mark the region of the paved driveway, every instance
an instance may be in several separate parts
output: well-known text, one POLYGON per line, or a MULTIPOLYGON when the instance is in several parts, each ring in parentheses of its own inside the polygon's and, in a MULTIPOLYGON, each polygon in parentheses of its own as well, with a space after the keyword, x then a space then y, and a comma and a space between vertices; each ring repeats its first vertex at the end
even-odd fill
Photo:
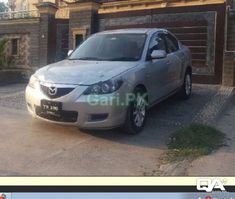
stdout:
POLYGON ((195 116, 215 95, 220 87, 217 86, 194 85, 194 92, 192 98, 186 102, 173 97, 150 110, 147 123, 144 132, 138 135, 134 136, 123 134, 121 130, 105 131, 80 131, 75 127, 56 125, 47 123, 32 119, 26 111, 24 99, 24 91, 25 85, 20 84, 0 87, 0 155, 1 159, 0 168, 0 176, 17 176, 40 175, 45 176, 49 175, 70 176, 141 176, 145 175, 150 176, 154 175, 157 176, 161 175, 159 158, 166 148, 166 143, 170 134, 181 126, 191 122, 195 116))

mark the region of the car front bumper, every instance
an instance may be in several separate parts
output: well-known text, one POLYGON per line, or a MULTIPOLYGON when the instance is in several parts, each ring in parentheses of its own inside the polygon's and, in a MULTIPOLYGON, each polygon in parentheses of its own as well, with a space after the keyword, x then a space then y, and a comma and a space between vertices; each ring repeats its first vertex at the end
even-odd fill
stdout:
MULTIPOLYGON (((72 92, 66 95, 56 99, 51 99, 46 96, 42 91, 39 85, 37 88, 33 88, 27 85, 26 92, 26 101, 28 110, 31 115, 36 118, 50 122, 55 123, 67 125, 72 125, 80 127, 78 128, 91 129, 109 129, 114 128, 120 126, 124 123, 126 118, 127 106, 118 104, 117 105, 117 93, 97 96, 92 98, 83 94, 87 87, 85 86, 79 86, 75 88, 72 92), (42 112, 41 103, 42 100, 45 100, 62 103, 62 109, 60 113, 60 117, 42 112), (105 103, 104 104, 104 99, 107 99, 105 103)), ((120 97, 119 93, 118 97, 120 97)))

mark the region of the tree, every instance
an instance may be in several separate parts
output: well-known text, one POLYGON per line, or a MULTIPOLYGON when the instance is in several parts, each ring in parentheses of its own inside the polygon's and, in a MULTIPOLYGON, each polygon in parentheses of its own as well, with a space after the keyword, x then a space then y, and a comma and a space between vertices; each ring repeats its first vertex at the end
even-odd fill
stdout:
POLYGON ((8 11, 8 8, 4 2, 0 2, 0 12, 4 12, 8 11))

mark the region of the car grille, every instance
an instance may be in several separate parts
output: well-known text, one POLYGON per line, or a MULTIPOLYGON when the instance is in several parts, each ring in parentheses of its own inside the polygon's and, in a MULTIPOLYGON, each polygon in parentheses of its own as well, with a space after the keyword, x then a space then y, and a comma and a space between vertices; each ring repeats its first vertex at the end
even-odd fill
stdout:
POLYGON ((55 115, 46 113, 47 112, 43 111, 41 107, 37 106, 36 108, 35 106, 36 115, 37 115, 42 118, 47 119, 52 121, 69 123, 73 123, 77 122, 78 116, 78 112, 74 111, 59 111, 61 112, 57 115, 56 113, 55 115))
POLYGON ((41 89, 44 94, 48 97, 52 99, 58 98, 66 95, 73 91, 76 88, 61 88, 53 87, 49 87, 42 85, 41 84, 41 89), (51 88, 53 92, 53 89, 56 89, 56 93, 55 91, 54 93, 50 91, 51 88))

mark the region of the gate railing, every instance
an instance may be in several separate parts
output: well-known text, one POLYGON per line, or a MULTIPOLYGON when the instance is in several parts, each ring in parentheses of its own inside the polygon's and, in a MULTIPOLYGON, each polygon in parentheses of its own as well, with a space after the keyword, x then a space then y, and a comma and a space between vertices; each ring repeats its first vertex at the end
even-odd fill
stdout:
POLYGON ((0 20, 16 19, 20 19, 35 18, 40 16, 38 10, 33 10, 29 11, 22 11, 6 12, 0 12, 0 20))

